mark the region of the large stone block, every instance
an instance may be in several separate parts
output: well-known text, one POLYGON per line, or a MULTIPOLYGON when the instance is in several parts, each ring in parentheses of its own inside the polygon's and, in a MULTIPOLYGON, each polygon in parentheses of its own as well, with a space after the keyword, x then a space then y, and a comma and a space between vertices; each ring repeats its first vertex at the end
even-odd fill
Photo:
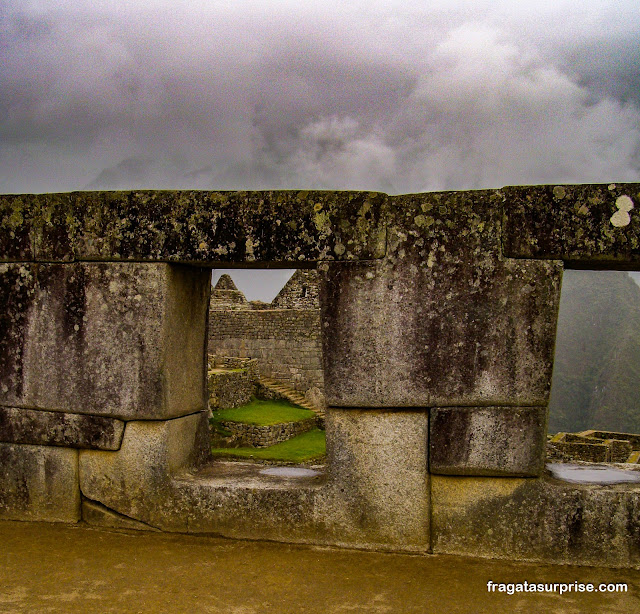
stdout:
POLYGON ((58 522, 77 522, 80 518, 80 493, 78 475, 78 451, 74 449, 0 443, 0 519, 58 522))
POLYGON ((569 262, 579 263, 579 267, 626 266, 640 263, 640 184, 617 183, 606 185, 575 185, 511 187, 503 188, 505 217, 504 228, 504 245, 505 255, 510 257, 559 259, 569 262))
POLYGON ((326 393, 328 405, 350 407, 521 405, 546 404, 549 392, 562 263, 501 259, 501 195, 494 191, 410 195, 391 198, 387 256, 384 260, 370 263, 324 263, 318 268, 323 272, 320 292, 326 393))
POLYGON ((321 293, 325 387, 328 405, 344 407, 464 406, 497 405, 546 405, 549 396, 562 265, 558 262, 503 260, 487 255, 476 259, 426 247, 426 256, 407 247, 403 256, 375 263, 331 264, 326 267, 321 293))
POLYGON ((429 542, 429 478, 427 468, 428 411, 397 412, 381 410, 343 410, 329 407, 326 414, 327 460, 330 472, 327 488, 318 495, 316 514, 335 543, 376 543, 388 547, 393 544, 400 545, 406 550, 427 550, 429 542))
POLYGON ((118 450, 124 431, 124 422, 112 418, 17 408, 0 407, 0 442, 108 450, 118 450))
POLYGON ((298 264, 302 262, 380 257, 384 254, 385 242, 384 208, 387 195, 369 192, 283 191, 240 192, 175 191, 134 191, 130 192, 79 192, 56 194, 0 196, 0 223, 9 240, 0 240, 0 261, 33 261, 105 260, 162 261, 193 263, 256 262, 298 264))
POLYGON ((210 276, 207 270, 174 265, 156 264, 74 263, 70 264, 0 264, 0 298, 6 307, 0 320, 0 405, 109 416, 128 419, 157 419, 192 413, 206 407, 204 363, 206 319, 210 276))
POLYGON ((510 478, 439 476, 431 475, 432 545, 434 553, 552 562, 557 563, 619 567, 637 567, 640 563, 640 487, 625 485, 607 486, 571 484, 548 478, 529 479, 510 478))
POLYGON ((463 475, 523 476, 537 476, 543 471, 546 435, 546 407, 534 406, 530 407, 462 407, 434 408, 430 410, 430 472, 438 474, 463 475))
POLYGON ((158 512, 163 509, 171 498, 171 476, 180 470, 199 463, 206 452, 208 443, 201 432, 207 428, 206 411, 188 416, 166 421, 132 421, 127 423, 121 447, 118 452, 109 452, 84 450, 80 451, 79 465, 80 471, 80 487, 84 496, 130 518, 156 526, 162 522, 158 518, 158 512))

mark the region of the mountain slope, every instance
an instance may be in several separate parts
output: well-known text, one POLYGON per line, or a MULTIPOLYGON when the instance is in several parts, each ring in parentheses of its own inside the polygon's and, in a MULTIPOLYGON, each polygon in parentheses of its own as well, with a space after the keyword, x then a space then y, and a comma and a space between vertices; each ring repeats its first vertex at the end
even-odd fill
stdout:
POLYGON ((640 288, 626 272, 567 271, 564 276, 556 342, 556 351, 549 419, 549 432, 583 430, 589 428, 630 432, 640 432, 640 288))

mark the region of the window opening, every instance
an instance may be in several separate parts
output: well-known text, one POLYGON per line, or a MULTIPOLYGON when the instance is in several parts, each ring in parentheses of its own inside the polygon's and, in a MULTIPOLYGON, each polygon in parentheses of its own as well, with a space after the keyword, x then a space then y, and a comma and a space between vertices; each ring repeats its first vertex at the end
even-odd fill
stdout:
POLYGON ((294 464, 323 470, 325 459, 324 411, 325 407, 317 272, 313 270, 218 270, 213 270, 209 317, 208 344, 208 388, 212 452, 215 458, 273 464, 294 464), (300 302, 300 288, 304 288, 306 301, 300 302))
POLYGON ((553 379, 549 409, 547 445, 547 461, 554 463, 639 463, 640 457, 640 272, 568 270, 564 273, 557 331, 553 379))

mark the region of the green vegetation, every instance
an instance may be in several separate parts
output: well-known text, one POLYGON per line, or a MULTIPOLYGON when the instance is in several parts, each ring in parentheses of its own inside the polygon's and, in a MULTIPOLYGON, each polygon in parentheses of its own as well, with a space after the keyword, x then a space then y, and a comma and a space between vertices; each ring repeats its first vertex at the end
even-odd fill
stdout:
POLYGON ((230 456, 295 463, 300 462, 305 462, 321 458, 326 453, 325 438, 325 432, 316 428, 293 438, 267 448, 253 448, 249 447, 239 448, 213 448, 212 452, 214 456, 230 456))
POLYGON ((280 400, 265 400, 253 398, 249 404, 237 408, 220 410, 213 412, 214 414, 210 421, 213 427, 217 422, 224 421, 229 421, 266 426, 280 423, 298 421, 314 417, 314 412, 301 408, 286 401, 280 400))
POLYGON ((564 276, 556 342, 555 364, 549 414, 549 432, 566 431, 573 432, 591 428, 623 432, 640 433, 640 288, 625 272, 567 271, 564 276))

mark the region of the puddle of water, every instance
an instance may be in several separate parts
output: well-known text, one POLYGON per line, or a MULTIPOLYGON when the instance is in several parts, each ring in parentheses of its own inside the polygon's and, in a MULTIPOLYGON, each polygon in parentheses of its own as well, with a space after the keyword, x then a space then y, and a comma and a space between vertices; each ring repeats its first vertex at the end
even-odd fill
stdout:
POLYGON ((262 470, 258 473, 265 475, 281 477, 289 477, 293 478, 302 477, 314 477, 321 473, 312 469, 298 467, 278 466, 276 467, 270 467, 262 470))
POLYGON ((547 467, 555 478, 574 483, 584 483, 604 485, 622 483, 640 483, 640 472, 629 470, 625 470, 599 465, 588 466, 565 463, 548 463, 547 467))

